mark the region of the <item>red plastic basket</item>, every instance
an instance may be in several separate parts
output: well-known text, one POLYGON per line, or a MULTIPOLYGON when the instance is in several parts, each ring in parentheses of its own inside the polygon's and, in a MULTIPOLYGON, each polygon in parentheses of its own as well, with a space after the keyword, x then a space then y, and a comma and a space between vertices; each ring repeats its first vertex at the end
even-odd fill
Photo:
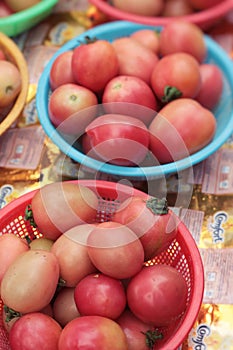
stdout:
MULTIPOLYGON (((163 340, 159 341, 154 348, 156 350, 175 350, 181 345, 188 335, 198 315, 202 302, 204 287, 204 274, 202 260, 197 246, 190 232, 182 222, 179 222, 177 238, 172 243, 168 249, 151 261, 152 264, 167 264, 172 266, 182 273, 187 283, 189 294, 188 292, 187 306, 186 310, 182 317, 170 326, 162 330, 164 335, 163 340)), ((146 198, 147 194, 131 187, 122 184, 97 180, 76 180, 72 182, 80 183, 90 188, 98 195, 99 201, 99 208, 96 220, 100 222, 110 220, 112 215, 121 202, 130 196, 137 195, 146 198)), ((8 232, 18 235, 22 237, 28 234, 37 233, 36 229, 31 227, 29 223, 24 220, 25 207, 30 203, 36 190, 23 195, 10 203, 0 210, 0 235, 8 232)), ((8 341, 8 336, 3 327, 2 316, 0 319, 0 350, 11 350, 8 341)), ((0 300, 0 314, 2 314, 2 303, 0 300)))

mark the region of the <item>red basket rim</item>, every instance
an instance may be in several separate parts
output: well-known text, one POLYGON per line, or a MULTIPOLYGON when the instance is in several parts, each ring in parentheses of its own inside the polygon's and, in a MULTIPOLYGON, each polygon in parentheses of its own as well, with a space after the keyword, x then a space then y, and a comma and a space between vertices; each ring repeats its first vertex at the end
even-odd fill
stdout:
MULTIPOLYGON (((158 350, 170 350, 168 346, 173 346, 172 350, 174 350, 183 343, 192 328, 200 309, 203 297, 204 289, 204 269, 201 256, 195 241, 190 232, 183 222, 179 221, 178 227, 179 229, 179 234, 190 253, 190 261, 192 261, 193 277, 192 275, 193 281, 192 293, 188 307, 186 311, 185 317, 181 324, 176 331, 172 339, 168 340, 166 344, 162 345, 158 350)), ((146 193, 126 185, 118 183, 99 180, 72 180, 68 182, 79 183, 85 186, 99 190, 104 194, 107 191, 117 194, 118 190, 130 195, 136 194, 145 198, 149 197, 146 193)), ((39 189, 35 189, 22 195, 9 203, 0 210, 0 232, 4 226, 5 228, 5 223, 11 218, 16 208, 30 202, 34 194, 39 189)))
MULTIPOLYGON (((130 13, 125 12, 111 5, 105 0, 89 0, 94 5, 101 11, 112 18, 122 20, 126 20, 143 24, 150 25, 164 26, 171 21, 171 17, 164 17, 160 16, 156 17, 142 16, 130 13)), ((191 14, 179 17, 182 19, 186 20, 195 24, 201 27, 207 28, 209 24, 211 24, 216 20, 220 18, 231 10, 233 9, 233 0, 225 0, 211 8, 204 10, 191 14)))

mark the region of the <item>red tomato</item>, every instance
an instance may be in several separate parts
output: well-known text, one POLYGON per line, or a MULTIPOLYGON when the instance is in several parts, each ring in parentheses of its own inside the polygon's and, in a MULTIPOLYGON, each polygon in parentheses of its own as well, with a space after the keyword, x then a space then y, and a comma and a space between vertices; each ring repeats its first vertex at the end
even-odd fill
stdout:
POLYGON ((143 0, 145 1, 137 0, 123 0, 125 1, 119 0, 112 0, 112 5, 121 10, 122 11, 132 13, 137 15, 146 16, 157 16, 161 14, 164 4, 164 0, 155 0, 157 1, 151 0, 143 0))
POLYGON ((163 337, 161 333, 152 326, 145 323, 135 316, 130 310, 126 309, 116 321, 120 325, 124 332, 127 338, 128 346, 128 350, 146 350, 153 349, 153 347, 157 342, 157 341, 163 337))
POLYGON ((156 95, 162 102, 166 103, 171 101, 177 98, 182 97, 194 98, 198 93, 201 87, 201 76, 199 68, 199 64, 195 58, 189 54, 181 52, 165 55, 160 60, 155 67, 152 72, 151 79, 151 85, 153 90, 156 95))
POLYGON ((167 202, 166 200, 148 196, 147 200, 137 196, 133 196, 123 201, 113 216, 112 220, 120 223, 128 227, 137 234, 144 248, 145 260, 148 260, 153 258, 169 246, 176 236, 177 232, 177 220, 172 211, 168 209, 167 202))
POLYGON ((150 49, 155 53, 158 54, 159 52, 159 44, 160 46, 159 39, 159 34, 156 30, 150 29, 139 29, 131 34, 130 37, 136 40, 145 46, 150 49))
POLYGON ((60 336, 58 350, 76 350, 80 349, 97 350, 103 349, 106 350, 128 350, 126 337, 123 331, 119 325, 114 321, 108 318, 100 316, 83 316, 70 321, 64 328, 60 336))
POLYGON ((74 49, 73 53, 72 64, 72 68, 75 79, 77 83, 95 92, 101 92, 104 88, 108 81, 117 75, 119 66, 117 55, 110 42, 103 40, 98 40, 86 44, 82 44, 74 49))
POLYGON ((201 88, 198 94, 195 99, 205 107, 211 110, 217 105, 221 97, 223 89, 223 74, 219 67, 218 66, 214 64, 207 63, 205 64, 201 64, 200 67, 201 79, 202 83, 201 84, 201 88))
POLYGON ((95 107, 98 103, 96 95, 90 90, 82 86, 76 84, 68 83, 67 84, 63 84, 56 88, 52 93, 49 100, 48 107, 49 117, 54 126, 58 128, 59 132, 78 136, 83 134, 85 128, 95 117, 96 111, 95 107))
POLYGON ((110 318, 111 319, 115 319, 121 315, 125 308, 126 304, 126 296, 124 287, 121 281, 106 275, 99 273, 88 275, 81 280, 75 287, 74 297, 76 305, 81 315, 96 315, 110 318))
POLYGON ((164 26, 160 34, 160 53, 163 57, 168 54, 179 52, 184 52, 190 54, 196 58, 199 63, 202 63, 206 57, 207 52, 207 48, 205 43, 203 31, 196 25, 190 22, 184 21, 180 19, 175 19, 169 22, 166 26, 164 26), (189 44, 192 43, 192 45, 189 44))
POLYGON ((13 234, 7 233, 0 236, 0 286, 3 277, 6 271, 10 265, 14 262, 17 257, 28 250, 29 250, 29 247, 26 241, 19 237, 13 234))
POLYGON ((148 125, 152 120, 156 113, 158 107, 156 98, 150 86, 141 79, 133 76, 119 75, 108 82, 104 89, 102 99, 102 103, 104 103, 104 108, 107 113, 114 113, 131 116, 141 120, 144 124, 148 125))
POLYGON ((59 278, 59 265, 55 255, 48 251, 38 250, 28 250, 17 257, 7 270, 2 280, 1 287, 1 297, 5 305, 14 310, 21 313, 25 313, 39 311, 49 304, 56 290, 59 278))
POLYGON ((75 83, 75 80, 73 74, 71 62, 72 62, 73 51, 71 49, 60 54, 54 61, 51 67, 50 73, 49 74, 50 86, 52 90, 54 90, 59 86, 68 83, 75 83))
POLYGON ((97 213, 98 199, 95 193, 90 189, 85 186, 68 182, 55 182, 44 186, 39 189, 32 198, 31 205, 34 220, 40 232, 47 238, 54 240, 58 238, 62 233, 79 224, 90 223, 94 221, 97 213))
POLYGON ((84 224, 80 224, 72 228, 56 239, 50 251, 56 256, 59 263, 60 271, 60 276, 65 282, 65 287, 75 287, 78 282, 87 275, 91 273, 96 271, 96 267, 92 263, 89 257, 86 244, 88 236, 95 226, 96 225, 84 224))
POLYGON ((124 165, 128 166, 138 164, 142 162, 148 153, 149 133, 145 124, 140 120, 131 116, 116 114, 107 114, 98 117, 90 123, 86 129, 86 132, 89 136, 91 145, 94 149, 95 153, 103 159, 104 161, 118 165, 124 165))
POLYGON ((144 251, 141 243, 134 232, 125 226, 115 222, 110 221, 108 222, 104 222, 98 225, 90 234, 87 241, 88 245, 88 253, 93 263, 97 268, 100 271, 104 274, 117 279, 125 279, 131 277, 141 270, 144 260, 144 251))
POLYGON ((150 84, 150 79, 152 71, 159 60, 158 56, 156 54, 136 40, 131 37, 122 37, 115 39, 112 43, 117 55, 119 63, 119 75, 126 75, 135 76, 142 79, 147 83, 150 84))
POLYGON ((46 350, 57 349, 59 339, 62 329, 60 325, 51 317, 42 313, 36 312, 38 313, 30 313, 22 316, 15 322, 10 331, 9 335, 9 339, 11 350, 32 350, 37 349, 46 350))
POLYGON ((74 288, 70 288, 64 287, 59 291, 54 300, 52 308, 53 308, 53 316, 56 321, 63 327, 69 322, 74 319, 80 316, 80 314, 76 306, 74 298, 74 288))
POLYGON ((201 149, 211 141, 215 133, 216 127, 216 120, 213 113, 194 100, 193 99, 181 98, 171 102, 161 109, 159 114, 153 120, 149 127, 150 133, 150 149, 160 163, 166 163, 187 157, 191 154, 201 149))
POLYGON ((5 107, 11 104, 15 99, 18 95, 21 89, 22 83, 21 75, 19 70, 17 66, 11 62, 6 60, 0 60, 0 107, 5 107))
POLYGON ((171 266, 165 265, 154 265, 152 266, 146 266, 136 275, 129 282, 127 289, 127 297, 128 305, 133 314, 144 322, 156 326, 166 326, 170 324, 175 320, 180 317, 185 310, 187 305, 188 289, 186 282, 181 273, 171 266))

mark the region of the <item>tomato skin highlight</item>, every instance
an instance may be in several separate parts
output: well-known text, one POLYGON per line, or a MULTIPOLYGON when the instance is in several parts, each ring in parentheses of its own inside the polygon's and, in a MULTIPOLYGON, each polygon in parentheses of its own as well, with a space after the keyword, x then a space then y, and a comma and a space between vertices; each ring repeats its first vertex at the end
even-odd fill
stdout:
POLYGON ((188 288, 184 278, 183 277, 180 272, 173 267, 168 265, 155 265, 151 266, 146 266, 135 276, 131 279, 127 287, 127 297, 128 305, 133 314, 144 322, 152 325, 156 327, 169 325, 175 320, 180 317, 186 308, 188 293, 188 288))
POLYGON ((114 321, 108 318, 100 316, 82 316, 71 321, 64 327, 60 336, 58 350, 80 350, 78 349, 98 350, 102 349, 107 350, 128 350, 127 344, 127 340, 123 331, 119 325, 114 321))

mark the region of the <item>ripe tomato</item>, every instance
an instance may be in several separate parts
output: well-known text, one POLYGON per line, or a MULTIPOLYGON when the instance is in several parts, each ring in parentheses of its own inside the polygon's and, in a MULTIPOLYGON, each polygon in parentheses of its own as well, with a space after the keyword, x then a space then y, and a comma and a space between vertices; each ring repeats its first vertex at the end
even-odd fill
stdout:
POLYGON ((113 164, 131 166, 142 162, 148 153, 149 133, 145 124, 140 120, 131 116, 116 114, 105 114, 93 120, 86 129, 86 133, 89 135, 91 145, 94 149, 95 153, 105 161, 113 164))
POLYGON ((116 321, 120 325, 124 332, 127 338, 128 350, 146 350, 153 349, 153 346, 158 342, 156 341, 163 337, 161 333, 152 327, 152 326, 145 323, 138 318, 127 308, 116 321))
POLYGON ((152 71, 159 60, 159 56, 136 40, 131 37, 121 37, 113 40, 112 44, 116 52, 118 58, 119 64, 119 75, 126 75, 135 76, 142 79, 147 83, 150 84, 150 79, 152 71))
POLYGON ((105 87, 102 98, 102 103, 104 103, 104 108, 107 113, 114 113, 126 115, 137 118, 147 125, 151 122, 153 118, 158 107, 156 98, 150 86, 141 79, 133 76, 120 75, 112 79, 111 79, 105 87))
POLYGON ((13 234, 7 233, 0 236, 0 285, 1 287, 1 282, 4 275, 8 268, 14 261, 17 257, 28 250, 29 250, 29 247, 26 241, 19 237, 13 234))
POLYGON ((82 316, 85 315, 96 315, 110 318, 111 319, 115 319, 121 315, 125 308, 126 304, 126 295, 124 287, 121 281, 101 273, 96 273, 85 276, 75 287, 74 297, 77 308, 82 316))
POLYGON ((126 337, 123 331, 119 325, 114 321, 108 318, 100 316, 82 316, 71 321, 64 327, 62 331, 60 336, 58 350, 77 350, 79 349, 98 350, 102 349, 107 350, 128 350, 126 337))
POLYGON ((95 226, 96 225, 84 224, 80 224, 77 226, 75 226, 67 231, 56 240, 52 246, 51 251, 56 257, 59 263, 60 271, 60 276, 65 282, 65 287, 75 287, 78 282, 87 275, 91 273, 96 271, 96 267, 92 263, 89 257, 87 250, 86 242, 88 236, 95 226))
POLYGON ((94 119, 96 111, 95 107, 98 103, 96 95, 90 90, 82 86, 72 83, 66 83, 68 84, 63 84, 56 88, 52 93, 49 100, 48 107, 49 117, 54 126, 58 128, 59 132, 78 136, 82 134, 86 126, 94 119))
POLYGON ((215 133, 216 127, 216 120, 213 113, 194 100, 192 99, 182 98, 170 102, 164 107, 160 111, 149 126, 150 133, 150 149, 160 163, 166 163, 187 157, 191 154, 201 149, 211 141, 215 133))
POLYGON ((204 34, 202 30, 196 25, 190 22, 184 21, 180 19, 175 19, 164 26, 160 34, 160 54, 163 56, 173 53, 180 52, 184 52, 189 54, 196 58, 199 63, 202 63, 206 57, 207 53, 207 49, 204 38, 204 34), (192 45, 189 44, 192 43, 192 45))
POLYGON ((20 317, 14 324, 11 329, 9 335, 9 339, 10 345, 12 350, 32 350, 37 349, 46 350, 57 349, 59 339, 62 329, 60 325, 51 317, 42 313, 37 312, 35 313, 29 313, 20 317))
POLYGON ((90 258, 99 271, 111 277, 118 279, 125 279, 134 275, 141 270, 144 260, 144 252, 143 247, 140 241, 137 237, 135 233, 126 226, 120 224, 115 222, 110 221, 101 223, 93 229, 87 239, 88 247, 88 253, 90 258))
POLYGON ((62 233, 79 224, 90 223, 94 221, 97 213, 98 199, 95 193, 90 189, 84 186, 70 182, 55 182, 44 186, 39 189, 32 198, 31 205, 34 220, 40 232, 47 238, 54 240, 58 238, 62 233))
POLYGON ((59 276, 59 265, 56 256, 49 251, 37 250, 28 250, 28 251, 19 255, 9 267, 6 272, 2 280, 1 287, 1 297, 5 305, 14 310, 21 313, 25 313, 39 311, 50 303, 58 284, 59 276))
POLYGON ((96 40, 96 41, 83 44, 77 47, 73 50, 72 67, 73 72, 76 82, 81 85, 97 93, 102 91, 109 80, 110 80, 118 74, 118 70, 119 66, 118 59, 115 51, 110 42, 106 40, 96 40))
POLYGON ((22 83, 21 75, 19 70, 17 66, 11 62, 6 60, 0 60, 0 107, 5 107, 11 104, 15 99, 18 95, 21 89, 22 83))
POLYGON ((143 0, 145 1, 137 0, 124 0, 126 1, 118 0, 112 0, 112 5, 121 10, 125 12, 133 13, 134 14, 144 16, 157 16, 161 14, 164 4, 164 0, 155 0, 157 1, 151 0, 143 0))
POLYGON ((177 98, 182 97, 194 98, 198 93, 201 87, 201 76, 199 68, 199 64, 195 58, 189 54, 180 52, 164 56, 160 60, 155 67, 152 72, 151 79, 151 85, 153 90, 155 94, 162 102, 166 103, 171 101, 177 98))
POLYGON ((31 7, 35 5, 41 1, 42 0, 20 0, 22 1, 14 0, 4 0, 7 5, 15 12, 19 12, 31 7))
POLYGON ((184 16, 187 15, 192 14, 194 11, 193 7, 189 4, 188 0, 166 0, 162 14, 163 16, 168 17, 184 16))
POLYGON ((201 64, 200 66, 201 80, 201 88, 195 99, 205 107, 211 110, 217 105, 221 97, 223 89, 223 74, 219 67, 218 66, 214 64, 207 63, 205 64, 201 64))
POLYGON ((51 90, 55 90, 58 86, 68 83, 75 83, 75 80, 73 74, 71 62, 72 62, 73 50, 69 50, 62 53, 55 59, 53 63, 49 74, 49 78, 51 90))
POLYGON ((150 29, 139 29, 131 34, 130 37, 138 41, 145 46, 150 49, 155 53, 158 54, 159 52, 159 45, 160 47, 159 38, 159 34, 156 30, 150 29))
POLYGON ((166 200, 148 196, 147 200, 138 196, 134 196, 123 201, 113 216, 112 220, 127 226, 138 236, 144 248, 145 260, 151 259, 164 250, 169 246, 176 236, 177 232, 177 220, 172 211, 168 209, 167 202, 166 200))
POLYGON ((80 314, 76 306, 74 298, 74 288, 69 287, 63 287, 58 293, 54 299, 52 309, 53 307, 53 316, 56 321, 63 327, 69 322, 75 318, 79 317, 81 315, 80 314))
POLYGON ((146 323, 156 326, 166 326, 170 324, 175 320, 180 317, 185 310, 187 305, 188 289, 186 282, 181 273, 172 266, 164 265, 155 265, 151 266, 146 266, 136 275, 132 277, 127 287, 127 300, 129 308, 134 314, 137 317, 146 323))

